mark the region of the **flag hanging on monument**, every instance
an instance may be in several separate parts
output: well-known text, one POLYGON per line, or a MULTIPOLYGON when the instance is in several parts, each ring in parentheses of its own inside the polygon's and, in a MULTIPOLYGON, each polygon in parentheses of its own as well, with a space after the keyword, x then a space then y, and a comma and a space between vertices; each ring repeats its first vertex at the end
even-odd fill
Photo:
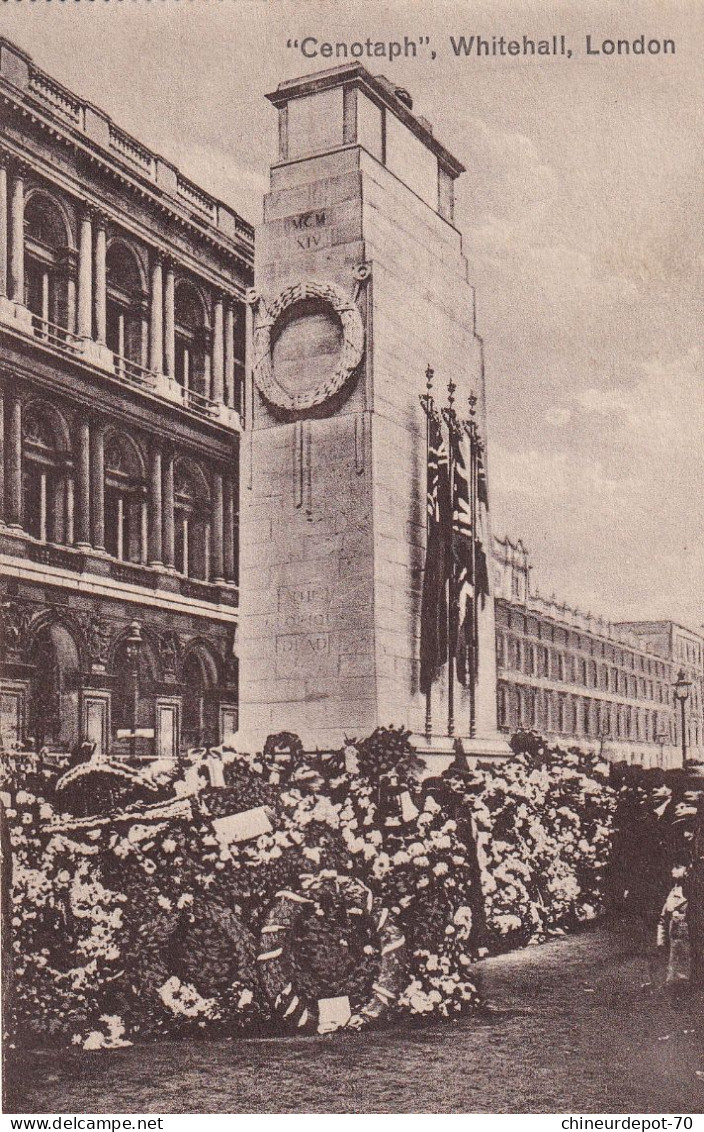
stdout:
POLYGON ((477 592, 480 598, 482 610, 489 595, 488 554, 488 490, 486 472, 483 457, 483 446, 480 441, 477 448, 477 525, 475 555, 475 581, 477 592))
POLYGON ((452 553, 454 591, 456 598, 456 611, 451 621, 453 636, 451 647, 456 663, 458 679, 465 686, 477 676, 479 651, 476 630, 475 600, 483 610, 489 591, 487 553, 487 532, 488 490, 481 445, 476 436, 463 435, 457 428, 452 434, 454 470, 453 489, 453 522, 452 553))
POLYGON ((427 508, 428 512, 426 552, 421 601, 420 650, 420 691, 427 694, 448 656, 448 621, 447 586, 450 573, 451 543, 451 508, 448 455, 444 440, 440 417, 430 402, 424 405, 428 420, 427 487, 427 508))
POLYGON ((452 590, 455 597, 455 608, 451 610, 451 628, 450 651, 455 658, 458 679, 464 686, 469 683, 468 677, 472 669, 472 656, 474 581, 474 573, 472 557, 472 538, 473 532, 470 469, 466 459, 465 444, 459 428, 451 428, 452 457, 454 466, 452 512, 452 590))

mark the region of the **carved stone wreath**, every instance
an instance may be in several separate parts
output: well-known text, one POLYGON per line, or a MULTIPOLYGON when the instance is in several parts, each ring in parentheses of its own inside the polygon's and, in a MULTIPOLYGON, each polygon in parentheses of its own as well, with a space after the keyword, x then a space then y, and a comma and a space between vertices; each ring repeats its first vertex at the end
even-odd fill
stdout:
POLYGON ((333 284, 307 281, 283 289, 268 306, 260 295, 256 299, 254 326, 254 382, 264 398, 271 404, 290 412, 304 411, 324 403, 341 390, 348 381, 359 364, 364 353, 365 335, 362 320, 354 300, 333 284), (330 307, 340 321, 342 329, 342 344, 336 369, 324 383, 295 393, 288 392, 275 378, 272 357, 272 336, 276 323, 287 310, 295 304, 308 299, 316 299, 330 307))

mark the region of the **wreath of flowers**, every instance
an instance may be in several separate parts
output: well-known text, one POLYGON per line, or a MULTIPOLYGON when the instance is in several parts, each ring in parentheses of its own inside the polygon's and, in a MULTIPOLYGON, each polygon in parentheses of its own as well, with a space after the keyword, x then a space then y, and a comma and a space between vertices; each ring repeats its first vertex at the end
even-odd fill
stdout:
POLYGON ((173 908, 154 916, 139 927, 132 949, 131 964, 131 982, 134 992, 149 999, 152 1010, 162 1005, 174 1018, 217 1019, 222 1013, 229 988, 243 986, 246 981, 254 982, 252 965, 255 951, 255 938, 240 916, 216 899, 200 896, 194 901, 188 895, 173 908), (209 964, 208 950, 196 947, 198 958, 191 970, 181 971, 184 981, 173 970, 173 949, 176 942, 180 954, 188 953, 191 933, 196 937, 191 943, 198 943, 203 932, 209 936, 213 955, 209 964), (230 960, 228 973, 223 966, 226 957, 219 942, 229 944, 230 960), (198 988, 209 987, 209 997, 203 997, 198 988), (192 923, 184 924, 184 913, 192 923))
POLYGON ((366 921, 369 937, 376 942, 365 946, 365 952, 376 949, 376 974, 369 989, 368 978, 352 978, 346 988, 353 1012, 346 1025, 355 1029, 377 1020, 397 1001, 403 988, 406 952, 405 938, 393 916, 361 881, 330 871, 325 871, 304 881, 301 893, 284 890, 278 892, 264 919, 260 933, 260 949, 257 957, 261 984, 275 1014, 290 1028, 301 1031, 319 1029, 319 1002, 307 997, 300 987, 301 973, 295 952, 296 930, 302 916, 308 914, 327 915, 321 900, 327 895, 342 897, 348 914, 366 921))
POLYGON ((260 296, 254 330, 255 358, 253 376, 257 388, 270 403, 289 412, 305 410, 324 403, 343 388, 361 361, 364 349, 365 334, 361 316, 353 300, 334 284, 307 281, 283 289, 268 307, 260 296), (342 344, 336 369, 326 381, 315 387, 306 389, 294 394, 285 389, 276 379, 272 359, 272 333, 277 322, 288 309, 307 299, 317 299, 330 307, 339 320, 342 328, 342 344))
MULTIPOLYGON (((361 1026, 397 1014, 416 1020, 467 1014, 477 1003, 472 961, 485 945, 493 952, 539 939, 597 915, 602 906, 615 806, 615 793, 585 756, 556 749, 520 753, 508 762, 462 777, 453 772, 418 783, 406 731, 380 728, 371 737, 330 755, 304 754, 300 740, 289 732, 271 736, 260 755, 215 750, 226 766, 224 787, 190 774, 188 794, 175 783, 176 797, 88 818, 67 818, 48 802, 63 766, 45 766, 35 758, 0 768, 0 791, 12 845, 15 884, 8 904, 15 975, 14 1031, 22 1041, 69 1038, 87 1048, 118 1044, 135 1035, 255 1032, 272 1024, 299 1032, 361 1026), (223 840, 212 820, 264 805, 275 811, 270 831, 244 839, 223 840)), ((647 784, 622 787, 633 799, 634 821, 647 805, 659 813, 663 799, 647 784)), ((615 823, 632 829, 624 801, 615 823)), ((191 752, 196 772, 206 754, 191 752)))

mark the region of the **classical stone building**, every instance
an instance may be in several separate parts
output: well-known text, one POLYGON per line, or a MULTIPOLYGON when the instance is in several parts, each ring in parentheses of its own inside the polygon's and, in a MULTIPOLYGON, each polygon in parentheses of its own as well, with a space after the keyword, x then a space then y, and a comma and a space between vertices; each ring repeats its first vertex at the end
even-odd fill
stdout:
POLYGON ((0 40, 0 363, 3 457, 0 485, 0 550, 2 645, 0 728, 3 748, 28 740, 66 749, 87 736, 103 752, 132 746, 138 754, 171 756, 181 748, 224 738, 237 728, 238 671, 234 648, 237 599, 237 518, 240 409, 244 355, 244 293, 252 281, 253 231, 240 217, 35 66, 32 60, 6 40, 0 40))
POLYGON ((612 761, 623 759, 647 766, 681 766, 681 711, 673 690, 681 669, 688 684, 685 717, 687 758, 697 760, 704 758, 704 720, 702 714, 704 683, 704 636, 668 621, 613 624, 538 595, 531 585, 529 556, 522 543, 495 539, 494 552, 497 676, 497 706, 499 725, 509 735, 521 727, 596 750, 612 761))

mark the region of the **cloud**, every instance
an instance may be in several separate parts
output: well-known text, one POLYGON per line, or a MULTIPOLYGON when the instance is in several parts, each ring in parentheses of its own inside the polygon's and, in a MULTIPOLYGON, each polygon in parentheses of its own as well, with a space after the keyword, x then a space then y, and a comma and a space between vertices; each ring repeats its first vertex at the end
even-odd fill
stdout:
POLYGON ((556 413, 562 426, 546 435, 544 446, 521 447, 490 439, 492 502, 498 531, 523 537, 531 549, 541 588, 611 617, 675 617, 695 627, 703 621, 704 563, 700 552, 701 502, 704 492, 704 399, 702 395, 701 354, 696 348, 666 361, 655 355, 639 365, 634 383, 592 385, 576 391, 556 413))

